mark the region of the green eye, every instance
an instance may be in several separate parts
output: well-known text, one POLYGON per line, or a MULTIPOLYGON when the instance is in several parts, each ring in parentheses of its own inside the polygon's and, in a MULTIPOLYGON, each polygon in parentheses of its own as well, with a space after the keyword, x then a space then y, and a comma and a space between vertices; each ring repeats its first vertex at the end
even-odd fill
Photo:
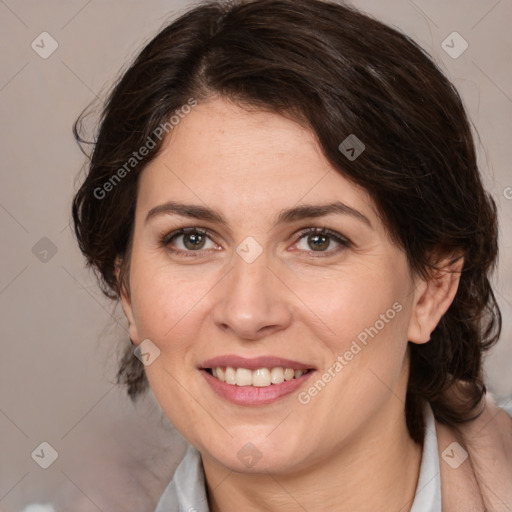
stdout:
POLYGON ((205 244, 206 238, 204 235, 197 233, 185 233, 187 234, 180 235, 184 241, 182 242, 186 249, 191 250, 202 249, 205 244))
POLYGON ((310 234, 307 238, 307 242, 310 248, 315 251, 322 251, 327 250, 329 246, 331 241, 329 236, 316 234, 310 234))
POLYGON ((198 252, 202 250, 216 249, 217 245, 212 241, 210 236, 207 232, 197 228, 184 228, 161 237, 161 245, 177 253, 198 252))
POLYGON ((333 253, 342 248, 347 247, 351 244, 347 239, 338 233, 329 230, 325 228, 311 228, 300 233, 299 238, 299 242, 296 243, 298 249, 309 252, 326 253, 333 253))

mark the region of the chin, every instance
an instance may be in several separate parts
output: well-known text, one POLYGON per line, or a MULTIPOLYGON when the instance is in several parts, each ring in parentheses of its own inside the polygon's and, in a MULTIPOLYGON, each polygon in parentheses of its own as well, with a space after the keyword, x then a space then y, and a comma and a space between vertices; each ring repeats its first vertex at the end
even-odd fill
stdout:
POLYGON ((304 457, 304 441, 298 444, 289 436, 270 438, 269 434, 275 426, 270 427, 266 425, 260 432, 250 436, 246 434, 233 437, 229 443, 216 446, 205 445, 207 455, 230 470, 241 473, 276 473, 287 471, 298 463, 300 458, 304 457))

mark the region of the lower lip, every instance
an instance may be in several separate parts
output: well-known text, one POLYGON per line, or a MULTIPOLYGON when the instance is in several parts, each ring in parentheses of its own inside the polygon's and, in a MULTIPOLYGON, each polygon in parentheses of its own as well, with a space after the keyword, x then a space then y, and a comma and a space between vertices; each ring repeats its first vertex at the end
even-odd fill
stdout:
POLYGON ((200 371, 214 391, 223 398, 234 404, 247 406, 256 405, 264 405, 272 403, 292 393, 305 383, 314 372, 312 369, 300 377, 284 382, 263 387, 245 386, 240 386, 227 384, 212 376, 205 370, 200 371))

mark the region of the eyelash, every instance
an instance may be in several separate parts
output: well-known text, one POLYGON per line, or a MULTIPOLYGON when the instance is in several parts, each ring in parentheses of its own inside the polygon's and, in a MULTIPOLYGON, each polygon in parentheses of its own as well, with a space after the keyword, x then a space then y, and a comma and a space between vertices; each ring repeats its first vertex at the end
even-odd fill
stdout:
MULTIPOLYGON (((339 252, 351 246, 350 240, 336 232, 326 228, 312 227, 314 228, 306 228, 296 233, 297 243, 308 235, 323 235, 329 237, 341 246, 333 250, 321 251, 302 251, 310 254, 313 258, 330 256, 339 252)), ((214 241, 212 235, 209 231, 199 228, 192 227, 188 228, 183 228, 160 236, 160 246, 165 247, 177 256, 194 257, 204 257, 208 255, 203 253, 210 250, 204 250, 190 251, 186 251, 179 249, 172 249, 168 247, 174 239, 182 235, 193 233, 208 237, 210 240, 214 241)))

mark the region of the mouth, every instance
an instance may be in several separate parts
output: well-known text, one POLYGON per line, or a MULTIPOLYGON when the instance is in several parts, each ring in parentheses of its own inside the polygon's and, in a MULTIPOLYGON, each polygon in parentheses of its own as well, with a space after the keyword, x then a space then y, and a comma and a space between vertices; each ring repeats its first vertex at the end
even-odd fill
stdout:
POLYGON ((226 367, 218 366, 214 368, 204 368, 205 371, 218 380, 232 386, 241 386, 264 387, 274 385, 278 385, 286 381, 298 379, 313 370, 311 369, 295 369, 287 367, 273 367, 271 368, 265 367, 254 370, 247 368, 240 367, 236 368, 229 366, 226 367))
POLYGON ((270 356, 248 359, 236 356, 222 356, 204 362, 200 368, 201 372, 213 391, 221 397, 237 405, 262 405, 269 404, 294 392, 309 379, 316 369, 308 365, 295 361, 270 356))

